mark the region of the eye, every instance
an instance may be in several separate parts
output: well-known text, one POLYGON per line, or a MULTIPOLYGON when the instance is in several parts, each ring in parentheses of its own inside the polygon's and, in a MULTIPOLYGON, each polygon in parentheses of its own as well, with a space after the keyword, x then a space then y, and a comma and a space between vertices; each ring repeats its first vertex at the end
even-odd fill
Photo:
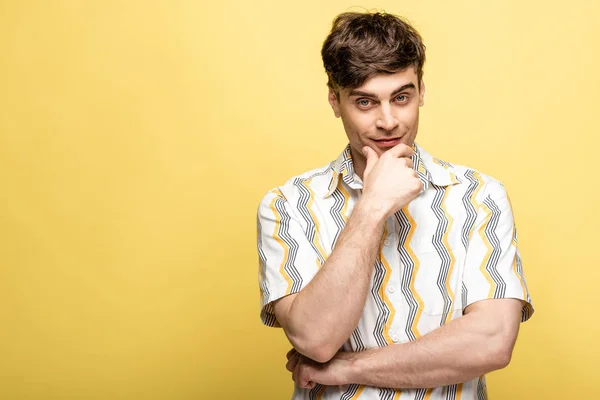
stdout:
POLYGON ((405 95, 398 95, 396 98, 397 101, 403 103, 401 102, 406 102, 408 99, 409 98, 405 95))
POLYGON ((372 102, 368 99, 361 99, 357 100, 357 105, 361 107, 368 107, 371 103, 372 102))

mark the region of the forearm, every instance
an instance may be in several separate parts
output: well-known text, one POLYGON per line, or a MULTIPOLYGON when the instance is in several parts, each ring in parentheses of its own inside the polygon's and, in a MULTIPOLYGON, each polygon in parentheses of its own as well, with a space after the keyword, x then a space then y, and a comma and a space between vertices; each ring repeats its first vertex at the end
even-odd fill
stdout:
POLYGON ((475 316, 465 315, 413 342, 389 346, 352 354, 349 366, 348 382, 371 386, 397 388, 424 388, 437 387, 464 382, 494 370, 502 368, 508 364, 514 343, 497 325, 481 324, 475 316))
POLYGON ((378 253, 385 219, 374 217, 366 205, 359 202, 347 224, 340 236, 332 253, 309 284, 296 295, 285 315, 287 335, 298 350, 309 348, 317 351, 307 355, 325 362, 334 355, 348 338, 357 325, 362 313, 368 292, 374 263, 378 253))

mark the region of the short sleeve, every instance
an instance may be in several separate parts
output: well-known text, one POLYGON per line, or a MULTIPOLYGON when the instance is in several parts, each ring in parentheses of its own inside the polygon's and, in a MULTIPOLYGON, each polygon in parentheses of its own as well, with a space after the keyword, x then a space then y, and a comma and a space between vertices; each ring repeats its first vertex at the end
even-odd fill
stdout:
POLYGON ((513 298, 523 300, 522 321, 528 320, 534 311, 524 275, 523 268, 517 245, 517 237, 513 214, 508 196, 504 187, 500 182, 493 179, 487 182, 479 202, 478 214, 467 249, 463 281, 466 298, 463 308, 479 300, 499 298, 513 298))
POLYGON ((275 327, 279 326, 275 318, 272 302, 287 295, 299 292, 316 274, 321 264, 318 254, 311 245, 307 238, 300 221, 290 204, 279 189, 274 189, 266 194, 259 205, 257 219, 258 237, 257 243, 259 259, 259 269, 258 273, 260 292, 261 320, 265 325, 275 327))

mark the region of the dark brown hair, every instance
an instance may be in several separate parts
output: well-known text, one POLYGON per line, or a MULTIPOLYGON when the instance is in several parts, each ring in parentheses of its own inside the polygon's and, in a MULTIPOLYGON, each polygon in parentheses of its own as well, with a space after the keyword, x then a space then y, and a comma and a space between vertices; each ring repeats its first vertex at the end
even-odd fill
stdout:
POLYGON ((410 24, 397 16, 385 13, 366 13, 348 12, 338 15, 333 22, 331 31, 323 45, 321 53, 324 65, 328 78, 328 86, 337 92, 339 89, 360 87, 369 77, 376 74, 383 73, 393 74, 410 66, 414 66, 420 83, 423 75, 423 66, 425 62, 425 48, 420 35, 410 24))

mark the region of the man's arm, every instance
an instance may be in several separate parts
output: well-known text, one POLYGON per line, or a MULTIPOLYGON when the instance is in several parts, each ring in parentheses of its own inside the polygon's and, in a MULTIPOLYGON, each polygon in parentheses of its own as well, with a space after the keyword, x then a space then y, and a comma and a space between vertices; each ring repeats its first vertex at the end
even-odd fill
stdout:
POLYGON ((393 388, 430 388, 465 382, 481 375, 507 366, 510 360, 518 332, 523 304, 522 300, 512 299, 491 299, 479 301, 466 308, 464 316, 456 319, 413 342, 398 344, 357 353, 338 353, 329 363, 321 364, 301 358, 299 362, 292 357, 287 369, 294 372, 294 379, 300 387, 313 387, 315 383, 331 385, 360 384, 370 386, 393 388))
POLYGON ((278 321, 283 328, 291 344, 302 354, 316 361, 323 362, 329 361, 337 352, 358 324, 366 300, 373 267, 383 230, 383 222, 375 220, 370 214, 368 208, 359 202, 341 235, 333 252, 308 285, 299 292, 277 300, 274 304, 274 310, 278 321))
POLYGON ((422 185, 412 167, 411 155, 413 150, 409 146, 399 145, 384 154, 380 159, 372 149, 367 150, 367 165, 364 175, 364 191, 330 256, 307 286, 297 293, 280 299, 273 303, 275 315, 291 343, 298 352, 318 362, 325 362, 331 359, 350 336, 360 320, 368 292, 374 263, 377 255, 384 226, 390 214, 407 204, 421 192, 422 185))

